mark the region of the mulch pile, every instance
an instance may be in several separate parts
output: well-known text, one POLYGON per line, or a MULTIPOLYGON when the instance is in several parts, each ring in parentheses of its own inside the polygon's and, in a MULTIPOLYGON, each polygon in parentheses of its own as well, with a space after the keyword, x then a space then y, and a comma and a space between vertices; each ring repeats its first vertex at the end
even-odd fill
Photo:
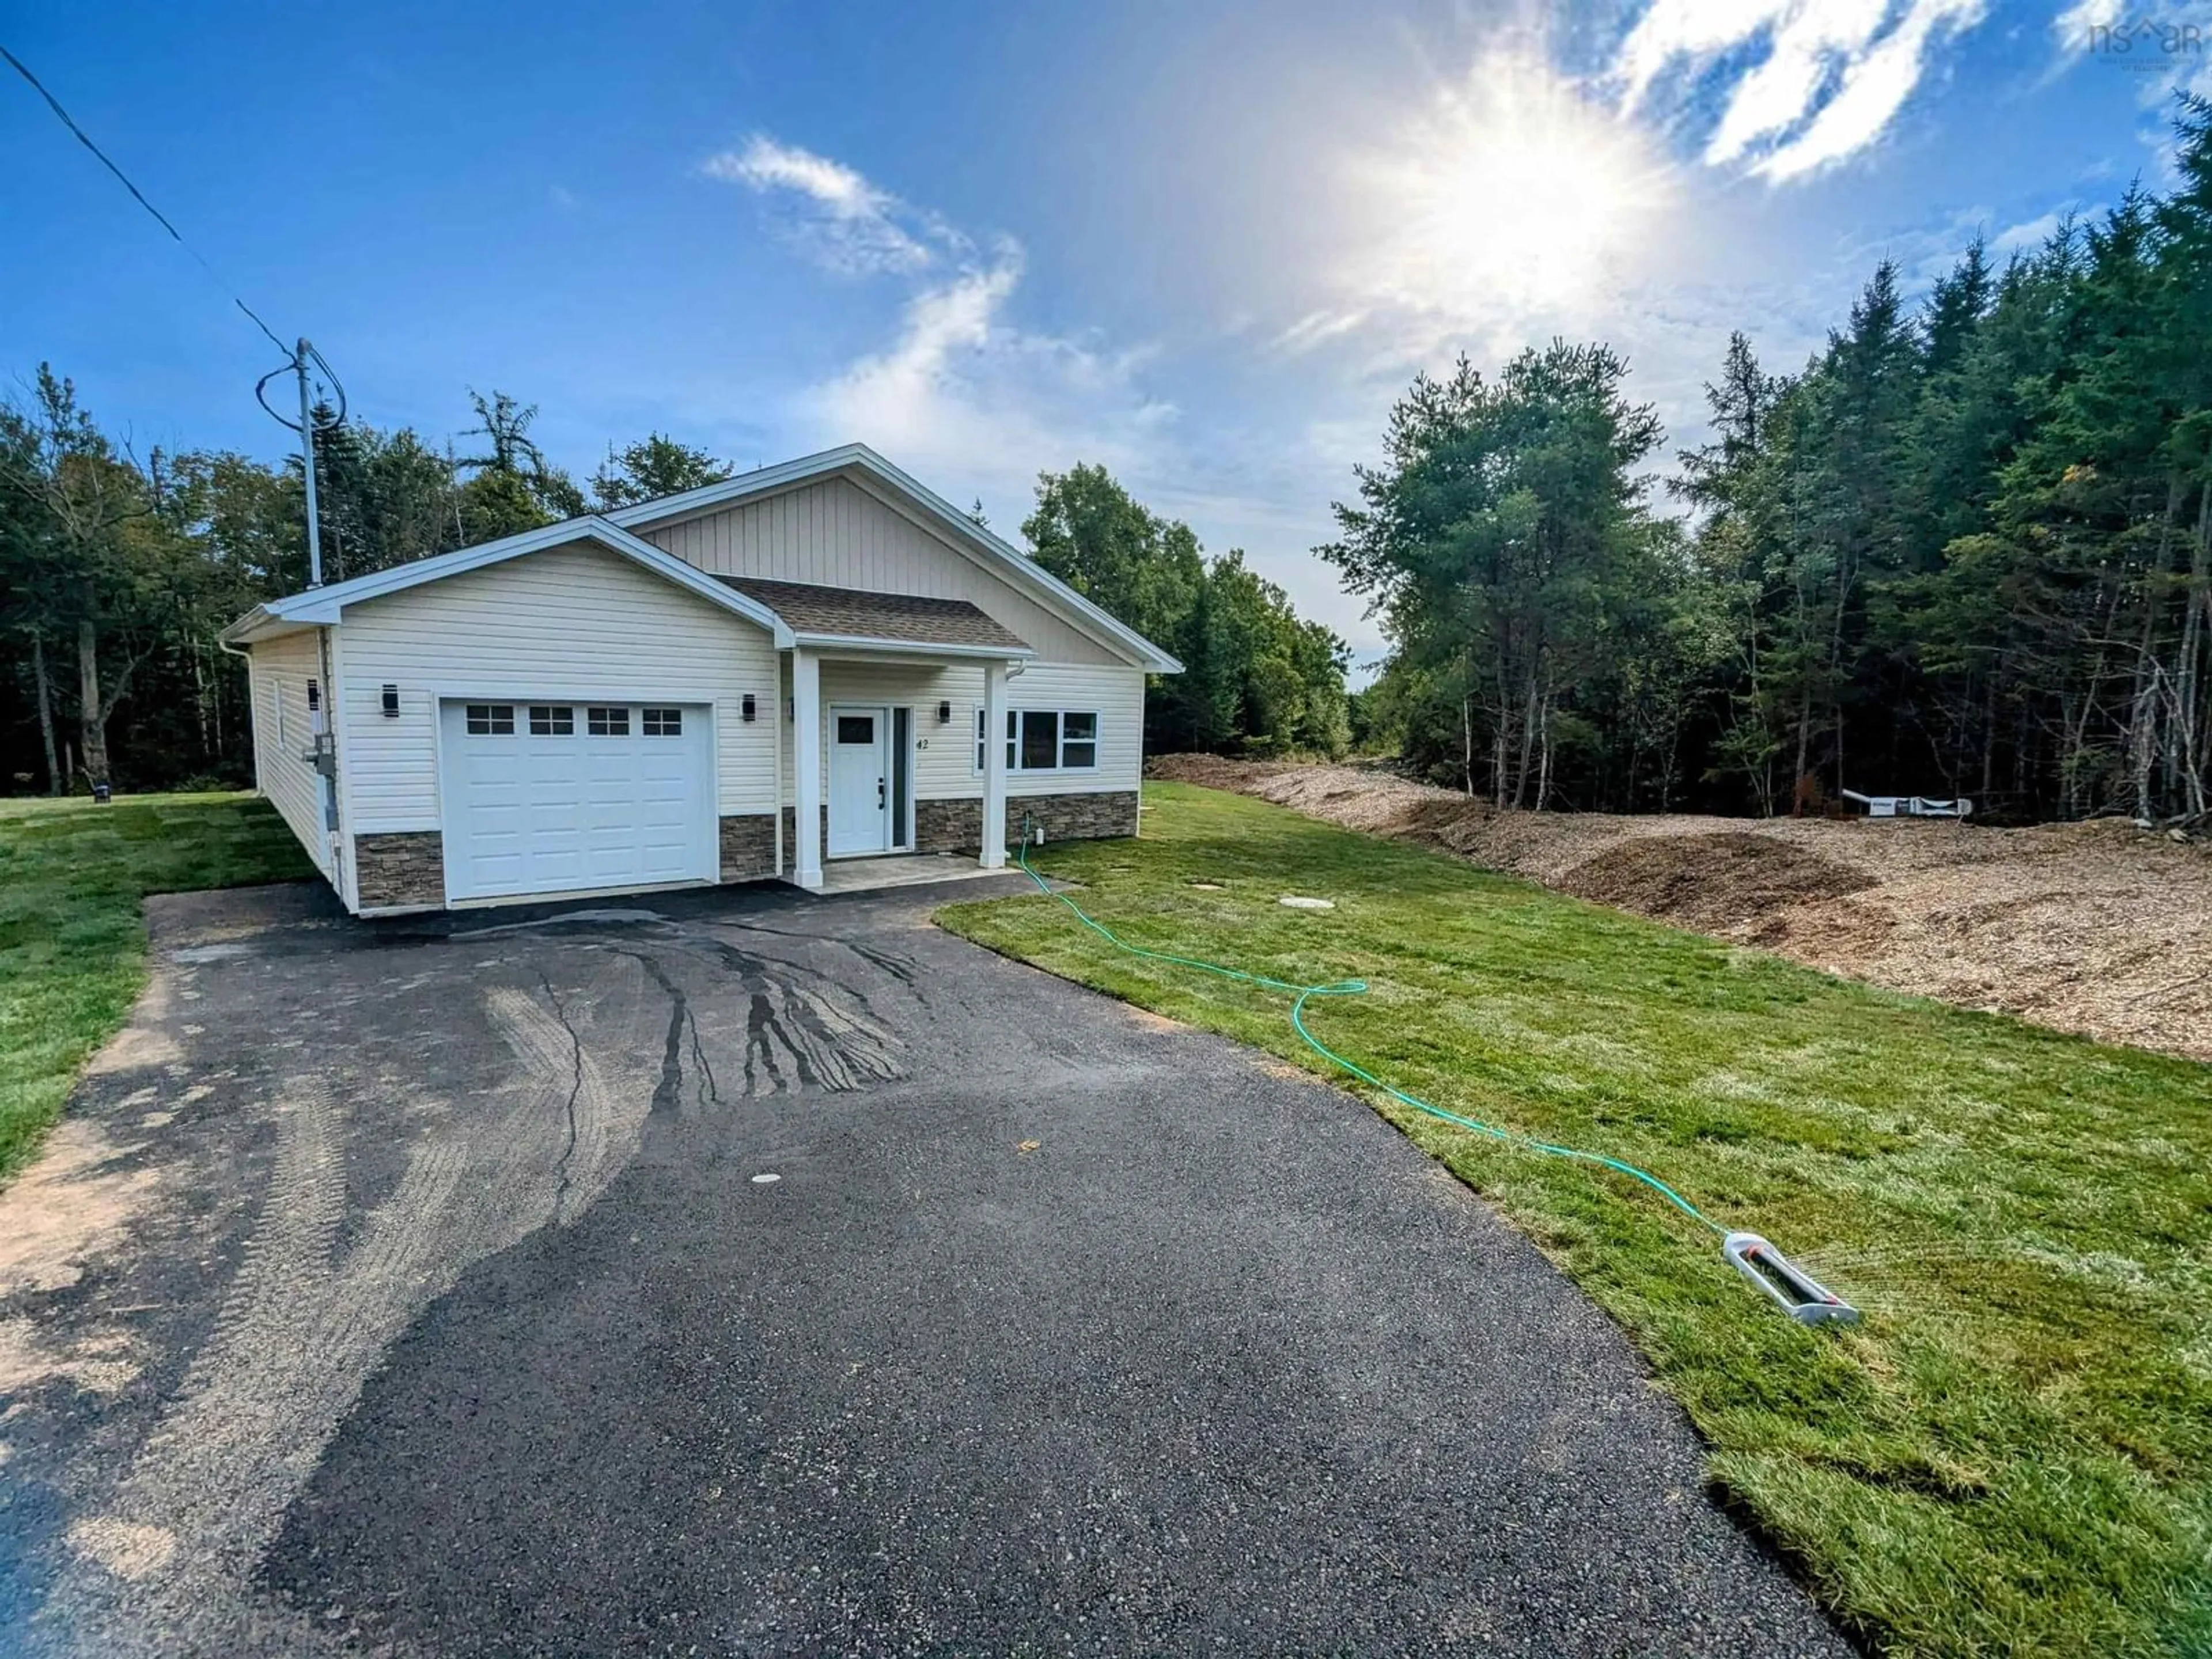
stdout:
POLYGON ((1784 955, 1805 964, 1976 1009, 2011 1012, 2053 1028, 2212 1061, 2212 850, 2110 819, 2006 830, 1936 820, 1746 820, 1691 815, 1626 816, 1497 811, 1462 794, 1363 768, 1233 762, 1210 756, 1164 756, 1148 763, 1148 775, 1261 797, 1345 827, 1416 842, 1583 897, 1784 955))

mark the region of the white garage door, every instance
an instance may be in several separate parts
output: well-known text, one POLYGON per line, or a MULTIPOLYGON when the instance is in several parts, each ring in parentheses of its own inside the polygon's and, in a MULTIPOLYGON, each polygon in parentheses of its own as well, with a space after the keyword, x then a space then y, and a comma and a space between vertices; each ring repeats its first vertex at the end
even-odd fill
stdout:
POLYGON ((454 700, 441 704, 444 852, 448 896, 456 900, 714 878, 716 842, 707 708, 696 705, 554 703, 454 700))

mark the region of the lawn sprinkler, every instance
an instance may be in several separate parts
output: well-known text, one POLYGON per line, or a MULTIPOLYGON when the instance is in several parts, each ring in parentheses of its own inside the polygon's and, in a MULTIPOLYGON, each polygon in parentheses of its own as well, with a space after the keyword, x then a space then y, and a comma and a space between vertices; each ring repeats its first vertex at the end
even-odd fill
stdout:
MULTIPOLYGON (((1861 1312, 1791 1263, 1765 1237, 1752 1232, 1729 1231, 1650 1171, 1609 1155, 1553 1143, 1449 1110, 1405 1091, 1324 1044, 1304 1023, 1308 1005, 1315 1000, 1364 995, 1370 988, 1361 978, 1304 985, 1224 964, 1152 950, 1125 941, 1054 887, 1028 862, 1028 848, 1042 838, 1026 817, 1018 863, 1042 895, 1065 908, 1080 924, 1115 949, 1132 957, 1208 975, 1292 998, 1290 1024, 1310 1048, 1333 1065, 1413 1109, 1473 1133, 1523 1150, 1595 1165, 1629 1177, 1652 1191, 1687 1218, 1722 1237, 1723 1255, 1733 1266, 1796 1322, 1808 1326, 1856 1324, 1861 1312)), ((1285 895, 1278 902, 1295 908, 1334 908, 1331 902, 1285 895)), ((1193 886, 1218 890, 1215 884, 1193 883, 1193 886)))
POLYGON ((1724 1256, 1736 1269, 1794 1320, 1803 1324, 1855 1324, 1860 1321, 1860 1311, 1793 1264, 1765 1238, 1753 1232, 1735 1231, 1726 1234, 1723 1247, 1724 1256))

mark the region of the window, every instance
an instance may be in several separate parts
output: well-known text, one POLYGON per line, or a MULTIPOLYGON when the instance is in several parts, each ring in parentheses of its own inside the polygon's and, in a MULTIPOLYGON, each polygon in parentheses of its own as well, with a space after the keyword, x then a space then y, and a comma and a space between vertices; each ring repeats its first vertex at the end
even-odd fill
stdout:
POLYGON ((468 704, 465 709, 465 730, 469 735, 512 735, 514 731, 514 706, 500 704, 468 704))
POLYGON ((627 737, 629 728, 629 708, 621 707, 594 707, 587 708, 587 730, 589 735, 598 737, 627 737))
POLYGON ((529 731, 532 736, 572 736, 574 729, 573 708, 562 706, 531 706, 529 712, 529 731))
POLYGON ((1020 711, 1018 759, 1019 769, 1025 771, 1051 769, 1057 766, 1059 715, 1053 711, 1020 711))
POLYGON ((1061 716, 1060 767, 1063 769, 1088 769, 1096 767, 1097 717, 1096 712, 1064 712, 1061 716))
POLYGON ((647 737, 677 737, 682 735, 682 713, 680 708, 672 707, 646 707, 641 711, 642 733, 647 737))
POLYGON ((841 744, 871 745, 876 741, 873 717, 866 715, 839 715, 836 720, 836 742, 841 744))
MULTIPOLYGON (((1096 711, 1030 710, 1008 711, 1006 736, 1007 770, 1013 772, 1095 769, 1097 763, 1098 716, 1096 711)), ((986 713, 977 710, 974 769, 981 774, 987 766, 986 713)))

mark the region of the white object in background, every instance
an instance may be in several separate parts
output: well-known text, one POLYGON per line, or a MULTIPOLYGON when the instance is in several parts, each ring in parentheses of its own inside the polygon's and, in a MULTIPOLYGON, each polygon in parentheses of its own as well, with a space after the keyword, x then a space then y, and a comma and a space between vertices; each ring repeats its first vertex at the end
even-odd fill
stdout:
POLYGON ((1279 899, 1279 903, 1285 907, 1304 909, 1327 910, 1334 908, 1334 901, 1314 897, 1296 896, 1284 896, 1279 899))
POLYGON ((1869 817, 1925 817, 1964 818, 1971 814, 1973 804, 1970 799, 1941 799, 1919 797, 1875 796, 1844 788, 1838 793, 1845 799, 1866 805, 1869 817))

